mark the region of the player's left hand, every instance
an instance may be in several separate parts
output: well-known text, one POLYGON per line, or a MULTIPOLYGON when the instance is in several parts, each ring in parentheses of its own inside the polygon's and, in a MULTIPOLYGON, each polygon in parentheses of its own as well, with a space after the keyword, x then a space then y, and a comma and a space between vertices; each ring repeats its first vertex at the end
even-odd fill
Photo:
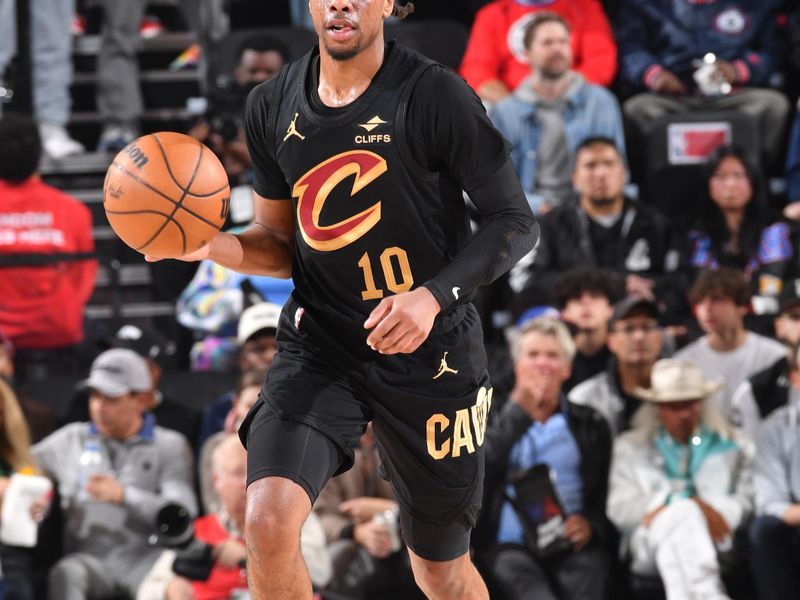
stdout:
POLYGON ((426 340, 433 326, 435 317, 441 310, 437 301, 427 288, 420 287, 414 290, 384 298, 370 314, 364 324, 364 329, 373 329, 367 339, 367 344, 374 350, 383 354, 412 353, 426 340))

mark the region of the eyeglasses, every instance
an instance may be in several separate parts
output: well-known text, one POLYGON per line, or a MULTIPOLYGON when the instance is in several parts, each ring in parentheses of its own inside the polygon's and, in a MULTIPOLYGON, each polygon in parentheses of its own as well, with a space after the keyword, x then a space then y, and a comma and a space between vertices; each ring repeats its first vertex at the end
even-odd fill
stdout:
POLYGON ((639 331, 645 334, 651 333, 660 329, 657 323, 648 323, 646 324, 638 324, 640 325, 629 324, 618 327, 614 329, 614 332, 624 334, 622 335, 630 336, 639 331))

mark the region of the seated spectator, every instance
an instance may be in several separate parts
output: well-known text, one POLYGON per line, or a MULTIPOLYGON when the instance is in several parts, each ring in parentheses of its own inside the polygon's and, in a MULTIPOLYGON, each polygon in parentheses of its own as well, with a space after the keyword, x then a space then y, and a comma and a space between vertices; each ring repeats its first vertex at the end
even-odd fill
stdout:
POLYGON ((79 600, 123 594, 134 597, 141 581, 160 554, 160 550, 148 544, 150 536, 156 533, 156 514, 166 504, 177 503, 196 515, 197 505, 192 484, 193 462, 188 444, 182 436, 155 425, 154 418, 144 410, 152 384, 146 361, 130 349, 111 349, 101 354, 93 363, 86 385, 90 390, 90 422, 67 424, 34 446, 33 453, 40 466, 54 481, 58 489, 65 518, 64 543, 66 553, 51 569, 48 578, 48 597, 52 600, 79 600))
POLYGON ((679 255, 676 237, 666 219, 654 210, 624 196, 625 167, 621 154, 613 141, 606 138, 588 138, 579 144, 576 153, 573 183, 578 192, 578 198, 551 211, 540 220, 541 236, 536 247, 511 270, 510 283, 513 291, 523 296, 529 293, 546 294, 559 274, 575 266, 603 267, 624 274, 626 278, 626 293, 654 299, 676 310, 683 305, 683 278, 678 274, 679 255))
POLYGON ((613 313, 609 324, 608 347, 612 355, 605 370, 573 388, 568 395, 569 402, 592 407, 605 417, 613 437, 629 428, 631 419, 642 403, 636 393, 637 388, 649 388, 651 371, 662 350, 663 335, 659 325, 660 311, 655 303, 646 299, 629 296, 615 304, 613 313))
POLYGON ((735 554, 733 539, 735 532, 747 519, 752 509, 751 463, 753 450, 751 444, 735 432, 707 399, 718 384, 705 380, 700 370, 691 363, 666 359, 656 362, 651 376, 652 388, 638 392, 649 404, 638 413, 632 429, 620 435, 614 445, 608 496, 608 516, 623 536, 623 551, 632 571, 640 575, 660 575, 668 598, 727 599, 720 575, 720 554, 735 554))
POLYGON ((483 100, 490 103, 499 101, 517 87, 522 80, 530 74, 530 65, 525 61, 523 40, 525 28, 537 11, 548 10, 560 15, 572 28, 572 52, 575 59, 575 70, 583 75, 589 82, 604 86, 610 85, 616 72, 617 51, 612 32, 600 2, 596 0, 494 0, 477 12, 460 70, 462 75, 483 100))
POLYGON ((391 485, 379 475, 380 460, 371 423, 360 440, 355 452, 353 468, 329 480, 321 491, 312 511, 318 515, 324 529, 333 565, 333 577, 326 590, 352 598, 425 598, 415 585, 407 554, 400 541, 397 517, 398 507, 391 485))
MULTIPOLYGON (((196 340, 190 352, 191 370, 196 371, 236 372, 239 349, 236 337, 238 323, 243 311, 251 305, 266 301, 281 306, 286 302, 294 286, 291 279, 281 279, 265 276, 244 275, 228 269, 209 260, 205 260, 200 263, 194 276, 188 286, 181 292, 176 305, 176 315, 179 323, 193 332, 196 340)), ((233 234, 242 230, 235 227, 230 230, 233 234)))
POLYGON ((57 417, 50 407, 34 399, 14 388, 15 376, 14 378, 15 368, 13 360, 14 354, 14 347, 10 340, 0 330, 0 380, 8 385, 14 394, 21 409, 30 434, 30 443, 36 443, 54 431, 57 426, 57 417))
POLYGON ((704 110, 730 110, 741 111, 753 117, 760 130, 765 164, 770 165, 780 154, 789 107, 787 99, 780 92, 764 87, 779 85, 781 74, 781 37, 777 30, 778 0, 743 3, 737 0, 719 0, 712 2, 625 0, 619 11, 616 31, 619 48, 621 84, 633 92, 642 92, 625 102, 623 109, 626 117, 632 122, 637 136, 646 136, 653 121, 667 114, 704 110), (716 58, 712 89, 706 90, 696 82, 697 72, 708 53, 716 58))
POLYGON ((613 139, 624 157, 624 138, 620 109, 614 96, 607 89, 587 83, 582 75, 572 70, 571 27, 561 16, 551 11, 536 12, 525 28, 524 39, 525 60, 531 67, 533 74, 522 81, 517 89, 490 110, 491 120, 512 146, 512 159, 533 212, 541 213, 567 202, 573 195, 571 175, 574 156, 579 143, 588 137, 601 136, 613 139))
POLYGON ((711 157, 707 165, 708 197, 700 206, 696 220, 688 233, 688 256, 686 262, 696 273, 705 269, 715 269, 724 266, 741 270, 752 285, 753 293, 752 304, 755 314, 776 313, 783 280, 800 275, 795 249, 799 242, 795 228, 785 222, 772 222, 764 196, 763 182, 757 165, 743 149, 732 146, 720 147, 711 157))
MULTIPOLYGON (((10 481, 10 477, 15 473, 33 473, 36 467, 30 450, 30 436, 27 424, 13 391, 4 381, 0 380, 0 507, 10 481)), ((0 542, 0 562, 2 569, 0 576, 0 596, 13 600, 33 600, 34 595, 32 576, 32 556, 30 549, 11 546, 0 542)))
POLYGON ((231 433, 237 433, 240 426, 250 409, 254 406, 258 399, 266 376, 266 370, 251 370, 243 373, 240 377, 230 410, 224 421, 224 427, 219 431, 214 433, 204 440, 201 446, 196 447, 199 453, 199 462, 198 466, 201 501, 204 509, 210 513, 218 509, 218 499, 213 489, 212 466, 212 456, 217 444, 231 433))
POLYGON ((486 476, 483 515, 491 544, 483 558, 489 576, 508 600, 525 599, 548 600, 604 599, 610 561, 606 543, 611 532, 605 514, 605 504, 611 448, 610 434, 604 419, 595 409, 566 402, 562 387, 568 376, 575 347, 565 324, 548 317, 540 317, 524 323, 512 348, 516 383, 508 401, 486 434, 486 476), (537 500, 518 496, 511 481, 536 465, 545 465, 559 502, 561 511, 552 510, 552 500, 544 499, 548 518, 553 511, 563 523, 554 535, 558 549, 544 558, 545 541, 541 526, 536 527, 540 534, 535 540, 520 520, 519 512, 508 498, 527 507, 537 500))
MULTIPOLYGON (((238 324, 237 338, 239 346, 238 361, 240 372, 257 371, 264 372, 268 370, 277 351, 276 335, 281 307, 271 303, 259 303, 250 307, 243 312, 238 324)), ((203 442, 211 435, 224 429, 226 420, 233 406, 235 393, 233 389, 216 400, 204 409, 197 444, 198 448, 202 447, 203 442)))
POLYGON ((774 320, 775 336, 784 344, 785 354, 769 366, 753 375, 738 386, 732 399, 733 423, 744 431, 752 441, 758 439, 761 423, 775 410, 793 401, 795 396, 800 397, 800 369, 798 351, 800 347, 800 295, 796 289, 800 281, 794 280, 785 285, 781 300, 779 313, 774 320))
MULTIPOLYGON (((245 562, 247 556, 244 535, 244 526, 246 502, 246 451, 236 435, 226 433, 214 450, 211 458, 213 485, 220 502, 214 511, 196 519, 194 525, 195 539, 212 547, 213 565, 206 580, 190 580, 175 573, 175 558, 181 553, 171 550, 165 551, 147 575, 139 589, 137 600, 216 600, 246 597, 247 581, 245 562)), ((312 512, 301 530, 301 552, 308 567, 311 580, 316 589, 326 585, 331 576, 331 561, 325 546, 324 533, 317 517, 312 512)))
MULTIPOLYGON (((795 115, 794 122, 789 137, 786 162, 786 192, 788 202, 784 210, 784 215, 788 218, 795 220, 800 220, 800 102, 798 105, 798 111, 795 115)), ((798 39, 800 42, 800 9, 798 9, 798 39)), ((800 55, 800 45, 798 45, 798 52, 800 55)))
POLYGON ((705 335, 683 348, 674 355, 676 359, 693 363, 699 368, 705 377, 723 382, 722 388, 711 399, 728 419, 735 419, 732 403, 733 394, 742 382, 785 356, 785 347, 777 341, 744 329, 744 317, 748 310, 750 298, 747 284, 739 271, 721 267, 718 271, 705 271, 699 275, 689 292, 689 299, 699 324, 705 335))
POLYGON ((773 600, 794 600, 800 596, 800 572, 797 567, 800 562, 800 481, 797 476, 800 471, 800 406, 794 398, 792 403, 777 410, 766 419, 760 431, 754 467, 754 479, 756 510, 756 517, 750 526, 749 537, 751 545, 750 561, 758 598, 773 600))
MULTIPOLYGON (((200 418, 199 411, 191 406, 190 400, 181 402, 164 395, 158 388, 170 353, 170 344, 156 332, 130 324, 125 324, 105 343, 112 348, 126 348, 134 351, 147 362, 153 387, 145 399, 144 409, 155 417, 156 423, 162 427, 181 433, 192 446, 199 432, 200 418)), ((66 412, 65 423, 89 420, 89 390, 81 387, 71 399, 71 405, 66 412)))
POLYGON ((33 379, 45 379, 52 374, 76 369, 73 347, 84 339, 83 310, 93 291, 97 264, 93 256, 92 220, 89 209, 79 201, 42 182, 37 172, 41 151, 41 143, 36 125, 30 118, 11 113, 0 119, 0 205, 0 260, 4 266, 0 286, 0 329, 15 345, 18 383, 33 379))
POLYGON ((246 183, 253 165, 245 141, 243 111, 249 92, 257 85, 276 76, 287 61, 288 51, 280 40, 260 34, 246 38, 240 45, 236 55, 237 63, 232 76, 224 74, 217 82, 217 87, 209 95, 207 113, 190 130, 188 134, 208 146, 220 159, 228 175, 231 186, 246 183))
POLYGON ((613 273, 603 269, 576 268, 568 271, 557 281, 554 290, 561 319, 571 327, 576 346, 570 374, 564 385, 565 394, 575 386, 601 372, 605 369, 611 356, 607 345, 609 320, 612 315, 614 302, 621 296, 621 285, 613 273))

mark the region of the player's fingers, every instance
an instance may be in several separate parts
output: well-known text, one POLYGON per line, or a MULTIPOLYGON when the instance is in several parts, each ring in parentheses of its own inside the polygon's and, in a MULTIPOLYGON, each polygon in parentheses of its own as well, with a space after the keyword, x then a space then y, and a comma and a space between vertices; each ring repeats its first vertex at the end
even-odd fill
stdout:
POLYGON ((379 345, 390 333, 398 324, 400 320, 396 315, 390 313, 382 318, 369 335, 367 339, 367 344, 375 350, 379 350, 379 345))
POLYGON ((374 333, 381 336, 372 347, 381 353, 392 353, 397 343, 401 341, 409 332, 403 327, 402 323, 396 322, 383 334, 380 330, 390 319, 385 319, 376 329, 374 333))
POLYGON ((414 352, 424 341, 427 336, 410 330, 403 338, 399 340, 392 349, 392 354, 408 354, 414 352))
POLYGON ((364 324, 364 329, 371 329, 377 325, 391 310, 392 303, 390 298, 386 298, 379 303, 370 314, 364 324))
POLYGON ((153 263, 162 260, 161 258, 157 258, 149 255, 144 255, 144 257, 147 263, 148 262, 153 263))

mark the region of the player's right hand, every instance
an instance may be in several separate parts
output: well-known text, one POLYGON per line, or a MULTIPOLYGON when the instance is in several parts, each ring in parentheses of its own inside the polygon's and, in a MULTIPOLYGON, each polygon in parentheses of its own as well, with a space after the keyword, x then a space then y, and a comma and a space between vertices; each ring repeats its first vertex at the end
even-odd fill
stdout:
MULTIPOLYGON (((192 262, 201 261, 208 258, 210 250, 210 244, 205 244, 198 249, 181 257, 175 257, 175 259, 187 262, 192 262)), ((146 262, 157 262, 163 259, 144 254, 146 262)))

